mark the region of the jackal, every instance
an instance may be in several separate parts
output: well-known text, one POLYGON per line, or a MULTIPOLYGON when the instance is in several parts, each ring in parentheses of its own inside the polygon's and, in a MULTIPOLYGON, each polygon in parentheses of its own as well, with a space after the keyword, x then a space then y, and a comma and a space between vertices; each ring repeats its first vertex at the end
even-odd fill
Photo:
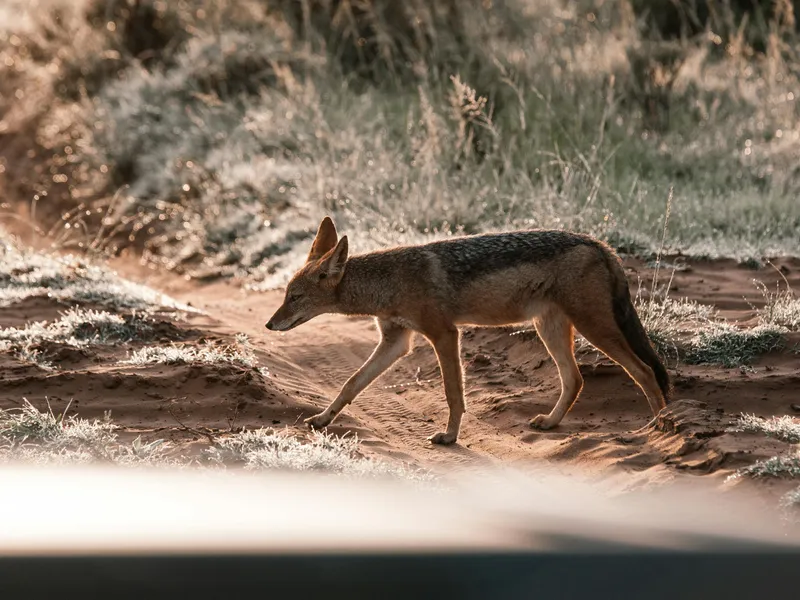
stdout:
POLYGON ((627 372, 643 391, 655 416, 664 407, 670 388, 668 373, 654 350, 633 305, 626 277, 618 257, 608 245, 587 235, 555 230, 534 230, 472 235, 348 257, 348 236, 338 237, 334 222, 327 216, 320 224, 305 265, 290 279, 284 301, 266 325, 268 330, 287 331, 323 313, 375 316, 381 337, 378 345, 360 369, 345 383, 335 400, 321 413, 305 421, 314 428, 325 428, 355 397, 400 358, 410 352, 415 331, 421 333, 432 344, 440 366, 449 413, 446 430, 428 438, 433 444, 451 444, 457 440, 465 407, 463 374, 460 356, 460 325, 499 326, 532 322, 557 367, 561 382, 561 394, 551 413, 534 417, 529 424, 543 430, 557 426, 573 405, 584 383, 574 356, 574 328, 627 372))

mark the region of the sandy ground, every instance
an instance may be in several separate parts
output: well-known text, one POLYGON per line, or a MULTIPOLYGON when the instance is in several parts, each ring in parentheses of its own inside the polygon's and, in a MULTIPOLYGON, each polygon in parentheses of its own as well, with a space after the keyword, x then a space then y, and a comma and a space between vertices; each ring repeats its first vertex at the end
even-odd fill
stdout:
MULTIPOLYGON (((356 432, 368 452, 443 470, 500 462, 520 467, 548 462, 624 479, 627 486, 669 480, 681 473, 708 475, 720 481, 738 467, 785 451, 786 445, 761 435, 725 432, 741 412, 764 416, 793 414, 792 405, 800 401, 800 359, 789 351, 761 357, 750 370, 684 365, 670 369, 675 384, 674 403, 653 426, 646 427, 650 417, 645 397, 621 369, 591 349, 578 356, 586 386, 578 402, 557 429, 545 432, 530 429, 527 422, 536 414, 549 411, 559 395, 557 370, 534 333, 500 329, 464 330, 463 349, 468 410, 457 446, 433 447, 425 440, 446 421, 447 411, 434 352, 421 337, 412 352, 361 395, 329 429, 335 433, 356 432)), ((71 402, 70 410, 84 417, 102 417, 105 411, 131 435, 169 438, 180 444, 203 444, 202 431, 223 431, 243 427, 286 427, 306 436, 302 419, 320 411, 371 352, 378 337, 371 319, 326 315, 287 333, 268 332, 263 325, 282 300, 282 292, 246 292, 238 282, 198 283, 147 269, 130 259, 118 259, 111 265, 127 278, 148 284, 200 309, 206 313, 162 322, 158 329, 160 341, 230 340, 237 333, 247 333, 269 375, 227 366, 120 366, 115 364, 137 345, 61 352, 54 358, 61 369, 49 373, 0 355, 0 408, 16 407, 23 397, 42 407, 48 399, 55 412, 71 402)), ((688 269, 675 273, 671 293, 718 307, 724 317, 752 325, 761 296, 751 281, 756 278, 772 286, 781 276, 770 267, 755 270, 725 261, 687 261, 688 269)), ((64 308, 46 298, 33 298, 2 310, 2 326, 55 318, 64 308)), ((654 271, 637 260, 626 260, 632 286, 648 285, 654 271)), ((775 262, 795 289, 800 289, 800 259, 781 259, 775 262)), ((767 483, 764 489, 779 492, 789 488, 780 481, 767 483)), ((795 334, 789 346, 800 342, 795 334)))

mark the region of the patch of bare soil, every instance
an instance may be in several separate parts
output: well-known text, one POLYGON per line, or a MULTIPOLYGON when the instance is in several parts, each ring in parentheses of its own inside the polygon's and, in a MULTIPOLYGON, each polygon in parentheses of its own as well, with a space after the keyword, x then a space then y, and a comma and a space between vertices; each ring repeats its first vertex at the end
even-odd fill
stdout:
MULTIPOLYGON (((748 370, 684 365, 670 369, 675 385, 674 402, 653 424, 645 397, 621 369, 594 350, 579 355, 585 386, 580 398, 559 427, 551 431, 533 431, 527 423, 533 416, 551 410, 560 388, 556 368, 534 333, 499 329, 474 329, 463 332, 463 351, 468 409, 458 445, 434 448, 425 439, 444 424, 447 413, 436 358, 429 344, 419 337, 413 351, 360 396, 328 430, 357 433, 368 452, 395 457, 441 470, 503 462, 523 466, 547 461, 624 478, 631 485, 667 480, 681 473, 709 475, 720 480, 742 465, 780 453, 785 446, 762 435, 728 432, 738 413, 765 416, 790 414, 800 398, 800 359, 789 350, 762 357, 748 370)), ((12 408, 24 397, 42 407, 48 398, 55 412, 67 405, 83 417, 99 417, 109 410, 113 419, 134 433, 189 441, 201 431, 223 432, 240 427, 286 427, 305 435, 302 419, 317 414, 370 354, 378 338, 371 319, 326 315, 287 333, 267 332, 263 324, 282 300, 282 292, 246 293, 236 282, 220 282, 204 285, 148 270, 119 258, 114 266, 133 279, 146 283, 206 312, 174 321, 175 336, 191 343, 206 338, 229 341, 238 333, 248 334, 262 370, 226 365, 164 365, 135 366, 121 364, 136 344, 71 351, 53 359, 60 369, 51 373, 0 355, 0 408, 12 408)), ((762 297, 751 281, 756 278, 773 287, 781 276, 774 268, 749 269, 732 261, 687 261, 687 268, 675 273, 671 293, 718 306, 726 318, 751 323, 762 297)), ((39 297, 2 310, 4 326, 53 317, 54 307, 39 297)), ((635 259, 627 263, 633 289, 639 279, 647 290, 654 269, 635 259)), ((782 259, 775 262, 795 289, 800 289, 800 259, 782 259)))

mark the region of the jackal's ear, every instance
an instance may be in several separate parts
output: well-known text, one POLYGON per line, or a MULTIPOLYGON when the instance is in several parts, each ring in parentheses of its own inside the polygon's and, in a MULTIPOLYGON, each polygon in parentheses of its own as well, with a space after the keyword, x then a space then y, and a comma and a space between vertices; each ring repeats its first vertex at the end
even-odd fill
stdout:
POLYGON ((337 285, 343 276, 348 255, 348 240, 346 235, 341 238, 336 246, 324 256, 320 266, 319 274, 320 280, 325 280, 328 284, 337 285))
POLYGON ((326 216, 320 224, 314 241, 306 262, 310 262, 320 258, 334 248, 337 244, 337 232, 334 224, 331 218, 326 216))

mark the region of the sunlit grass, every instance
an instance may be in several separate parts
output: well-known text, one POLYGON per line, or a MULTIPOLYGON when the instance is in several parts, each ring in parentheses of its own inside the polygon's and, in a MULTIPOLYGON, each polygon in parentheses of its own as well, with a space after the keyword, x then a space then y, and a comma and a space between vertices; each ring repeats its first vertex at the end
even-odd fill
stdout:
POLYGON ((315 431, 311 440, 306 442, 287 434, 268 429, 260 429, 243 432, 220 438, 217 444, 206 450, 210 459, 219 463, 240 463, 250 470, 270 470, 313 471, 358 477, 401 477, 407 479, 430 480, 432 475, 426 471, 411 469, 403 465, 368 459, 359 456, 359 443, 356 437, 339 437, 315 431))
POLYGON ((175 344, 168 346, 149 346, 133 351, 128 358, 121 364, 128 364, 136 366, 143 366, 155 364, 184 365, 212 365, 229 364, 245 368, 254 368, 258 362, 256 357, 249 347, 239 344, 224 344, 206 343, 201 345, 175 344))
POLYGON ((715 326, 717 310, 712 306, 703 304, 684 298, 673 298, 669 296, 658 296, 649 298, 645 300, 637 295, 634 304, 644 327, 658 352, 665 356, 678 355, 680 346, 688 339, 702 331, 708 330, 715 326))
POLYGON ((99 305, 112 310, 177 310, 192 312, 196 310, 148 287, 123 279, 107 268, 92 263, 83 258, 70 255, 61 256, 55 253, 38 252, 20 247, 6 232, 0 229, 0 307, 7 307, 32 297, 46 297, 68 305, 81 304, 99 305))
POLYGON ((774 292, 761 282, 757 282, 757 286, 762 293, 766 304, 759 312, 759 318, 764 325, 771 325, 785 328, 791 331, 800 331, 800 300, 786 283, 786 288, 778 285, 774 292))
MULTIPOLYGON (((792 449, 786 453, 766 459, 759 460, 750 465, 739 469, 729 477, 729 481, 745 477, 758 478, 771 477, 795 479, 800 478, 800 433, 800 421, 789 416, 773 417, 766 419, 747 414, 739 416, 736 423, 729 431, 740 431, 760 433, 792 445, 792 449)), ((800 507, 800 487, 782 496, 781 503, 784 507, 792 511, 800 507)), ((791 518, 797 518, 797 514, 791 511, 791 518)))
POLYGON ((0 329, 0 350, 10 352, 22 361, 34 363, 43 368, 52 369, 53 365, 48 362, 37 347, 46 342, 50 342, 77 348, 95 345, 108 345, 148 339, 152 331, 152 327, 147 319, 135 314, 126 316, 100 311, 75 307, 66 311, 61 318, 52 322, 39 322, 29 323, 25 327, 0 329))
POLYGON ((787 477, 796 478, 800 477, 800 451, 795 451, 785 455, 772 457, 768 459, 757 461, 751 465, 740 469, 737 473, 738 476, 764 477, 787 477))
POLYGON ((745 414, 739 416, 736 424, 732 430, 737 431, 760 433, 790 443, 800 443, 800 420, 789 416, 772 417, 768 419, 763 418, 752 415, 745 414))
POLYGON ((130 443, 122 443, 118 440, 115 427, 108 417, 102 420, 89 420, 66 414, 56 415, 51 409, 42 412, 24 398, 22 408, 16 409, 0 410, 0 462, 23 462, 41 464, 63 464, 105 462, 120 464, 172 464, 166 453, 168 445, 162 441, 144 442, 139 438, 130 443))
POLYGON ((358 440, 353 437, 340 437, 316 432, 310 440, 300 440, 285 432, 262 429, 212 435, 208 446, 200 457, 181 453, 175 445, 164 440, 145 441, 138 437, 132 442, 121 441, 118 436, 119 428, 107 417, 102 420, 89 420, 70 415, 38 410, 26 399, 19 409, 0 410, 0 463, 19 462, 41 464, 65 464, 102 462, 125 466, 184 466, 216 468, 241 467, 254 471, 274 470, 295 471, 310 471, 352 477, 392 477, 421 482, 433 481, 432 473, 397 463, 365 458, 360 453, 358 440))

